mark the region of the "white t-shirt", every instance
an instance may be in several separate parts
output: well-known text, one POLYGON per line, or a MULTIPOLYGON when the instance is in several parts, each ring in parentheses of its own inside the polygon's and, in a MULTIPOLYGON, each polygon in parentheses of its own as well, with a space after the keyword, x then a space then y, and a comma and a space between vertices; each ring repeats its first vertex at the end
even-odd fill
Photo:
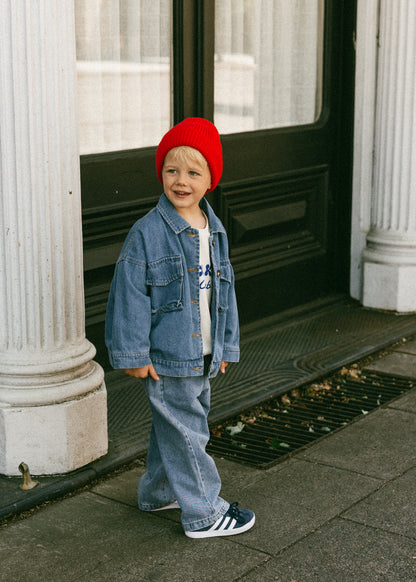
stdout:
POLYGON ((211 317, 210 310, 212 290, 211 288, 212 280, 212 269, 209 245, 210 227, 206 218, 206 225, 204 229, 199 229, 200 250, 199 257, 199 293, 201 324, 201 332, 203 343, 203 355, 211 354, 211 317))

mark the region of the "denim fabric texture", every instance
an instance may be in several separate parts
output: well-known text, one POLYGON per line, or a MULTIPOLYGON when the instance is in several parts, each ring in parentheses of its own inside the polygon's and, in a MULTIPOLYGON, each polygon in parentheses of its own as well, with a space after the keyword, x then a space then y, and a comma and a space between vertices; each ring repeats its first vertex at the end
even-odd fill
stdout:
POLYGON ((221 482, 213 459, 206 453, 205 448, 210 436, 207 420, 210 403, 210 384, 207 376, 179 377, 160 376, 160 380, 156 381, 149 377, 143 381, 147 392, 152 414, 152 425, 147 462, 147 470, 139 482, 138 491, 139 509, 149 511, 165 506, 176 499, 182 510, 181 519, 184 530, 196 530, 212 524, 227 512, 230 504, 219 497, 221 482))
POLYGON ((186 222, 163 193, 156 208, 135 223, 126 240, 117 263, 109 297, 106 320, 106 340, 111 364, 116 368, 137 368, 153 364, 160 378, 157 382, 149 376, 142 381, 147 392, 152 414, 152 422, 146 472, 139 482, 138 493, 140 509, 149 511, 166 506, 176 499, 181 507, 182 525, 187 532, 211 525, 228 511, 229 504, 220 497, 221 482, 214 461, 205 451, 209 436, 207 418, 210 405, 210 378, 218 373, 221 361, 235 362, 239 361, 239 330, 233 271, 229 260, 227 236, 223 226, 204 198, 199 204, 209 219, 210 231, 209 243, 212 269, 211 328, 212 354, 204 359, 199 302, 199 233, 186 222))
MULTIPOLYGON (((111 365, 115 368, 137 368, 153 364, 158 374, 179 377, 204 375, 204 364, 199 303, 199 233, 180 216, 167 197, 163 193, 156 208, 135 223, 127 237, 116 265, 108 302, 106 320, 106 340, 111 365)), ((224 227, 206 200, 202 199, 200 205, 208 217, 211 232, 209 241, 212 266, 212 292, 211 315, 212 361, 209 371, 209 377, 214 377, 218 372, 221 361, 239 362, 239 327, 234 285, 234 274, 229 258, 227 237, 224 227)))

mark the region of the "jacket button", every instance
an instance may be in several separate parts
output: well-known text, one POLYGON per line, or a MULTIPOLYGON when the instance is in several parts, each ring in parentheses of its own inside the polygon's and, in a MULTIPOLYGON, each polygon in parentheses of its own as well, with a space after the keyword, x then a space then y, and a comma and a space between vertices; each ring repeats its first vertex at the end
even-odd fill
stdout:
POLYGON ((221 270, 217 270, 216 275, 218 277, 220 277, 221 272, 219 271, 221 270))

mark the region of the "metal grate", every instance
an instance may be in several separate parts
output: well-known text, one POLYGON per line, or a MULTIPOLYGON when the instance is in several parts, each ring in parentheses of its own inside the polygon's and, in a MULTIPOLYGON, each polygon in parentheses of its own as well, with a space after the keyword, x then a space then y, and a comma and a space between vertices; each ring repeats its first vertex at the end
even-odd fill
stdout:
MULTIPOLYGON (((229 366, 225 375, 220 374, 212 381, 210 423, 221 422, 295 387, 304 385, 321 376, 388 346, 404 337, 410 338, 416 331, 416 315, 400 315, 363 309, 358 303, 342 297, 332 297, 277 316, 265 321, 258 322, 242 330, 241 353, 241 363, 235 366, 229 366)), ((129 462, 134 456, 142 456, 146 453, 151 422, 151 415, 144 390, 139 381, 127 376, 120 370, 106 372, 110 450, 107 459, 113 463, 129 462)))
POLYGON ((281 460, 320 438, 348 424, 354 420, 387 403, 414 387, 413 381, 405 378, 399 378, 377 373, 362 373, 353 367, 343 369, 332 377, 285 394, 219 425, 211 425, 211 438, 207 447, 208 453, 260 468, 265 468, 281 460))

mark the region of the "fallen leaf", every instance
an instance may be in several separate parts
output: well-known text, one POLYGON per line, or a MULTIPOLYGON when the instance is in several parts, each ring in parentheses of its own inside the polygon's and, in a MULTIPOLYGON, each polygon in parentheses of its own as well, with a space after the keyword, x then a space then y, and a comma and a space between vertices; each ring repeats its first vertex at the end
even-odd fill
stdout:
POLYGON ((226 427, 226 429, 230 434, 232 436, 241 433, 245 426, 245 424, 240 421, 236 424, 238 425, 226 427))
POLYGON ((352 370, 349 370, 349 377, 352 379, 356 380, 360 380, 361 379, 361 375, 359 370, 354 369, 350 369, 352 370))
POLYGON ((270 440, 271 439, 266 440, 266 441, 270 446, 271 449, 275 449, 279 448, 280 444, 279 440, 275 437, 274 438, 270 440))

